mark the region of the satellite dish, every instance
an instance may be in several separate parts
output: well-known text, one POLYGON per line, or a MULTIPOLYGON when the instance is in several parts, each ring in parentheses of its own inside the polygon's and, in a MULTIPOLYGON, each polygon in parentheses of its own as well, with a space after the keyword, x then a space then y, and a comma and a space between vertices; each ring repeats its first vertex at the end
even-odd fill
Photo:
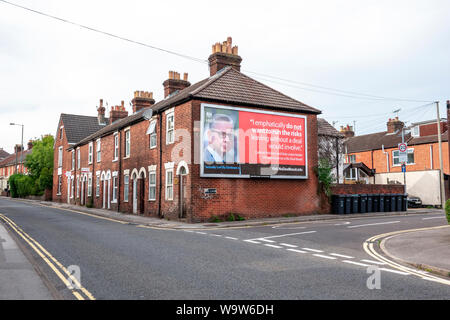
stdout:
POLYGON ((143 113, 143 115, 142 113, 144 119, 148 120, 152 118, 153 110, 149 108, 150 109, 146 109, 143 113))

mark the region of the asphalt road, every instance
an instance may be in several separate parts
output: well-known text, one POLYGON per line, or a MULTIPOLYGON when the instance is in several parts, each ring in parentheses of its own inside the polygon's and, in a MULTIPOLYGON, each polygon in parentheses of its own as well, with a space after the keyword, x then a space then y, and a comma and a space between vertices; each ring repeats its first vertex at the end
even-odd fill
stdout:
POLYGON ((34 258, 36 263, 64 299, 77 299, 75 295, 42 257, 37 254, 30 244, 52 257, 48 259, 58 269, 58 263, 67 270, 79 267, 80 283, 84 290, 77 290, 83 298, 108 299, 202 299, 206 300, 257 299, 444 299, 450 299, 450 286, 398 271, 375 260, 363 250, 363 242, 372 236, 393 231, 444 225, 446 221, 443 214, 414 215, 296 223, 272 226, 248 227, 232 229, 184 230, 162 230, 112 221, 75 212, 4 199, 0 199, 0 214, 10 220, 11 224, 4 223, 13 233, 12 224, 25 237, 17 236, 34 258), (367 272, 369 265, 381 268, 379 281, 380 289, 369 289, 367 285, 368 278, 373 274, 367 272))

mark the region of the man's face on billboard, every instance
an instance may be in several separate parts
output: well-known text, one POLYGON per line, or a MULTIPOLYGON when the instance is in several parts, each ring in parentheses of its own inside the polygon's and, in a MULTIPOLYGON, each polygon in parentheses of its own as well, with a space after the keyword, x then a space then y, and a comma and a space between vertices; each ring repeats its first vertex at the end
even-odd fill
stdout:
POLYGON ((229 151, 233 146, 233 139, 234 135, 233 130, 233 122, 229 121, 217 119, 214 123, 210 130, 209 143, 212 148, 217 152, 223 154, 229 151))

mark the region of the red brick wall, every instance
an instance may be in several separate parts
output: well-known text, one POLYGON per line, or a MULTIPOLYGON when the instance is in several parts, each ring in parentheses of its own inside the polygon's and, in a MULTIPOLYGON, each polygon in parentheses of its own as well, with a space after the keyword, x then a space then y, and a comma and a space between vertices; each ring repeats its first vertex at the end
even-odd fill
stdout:
POLYGON ((57 136, 55 137, 54 156, 53 182, 53 186, 52 197, 53 201, 58 202, 67 202, 67 179, 65 173, 71 166, 71 156, 66 150, 69 146, 66 137, 66 133, 64 128, 63 131, 63 136, 60 140, 60 128, 63 124, 61 118, 58 124, 57 136), (62 179, 61 190, 60 194, 57 193, 58 185, 58 150, 62 145, 63 151, 62 173, 61 175, 62 179))
POLYGON ((384 194, 388 193, 403 194, 404 192, 404 185, 392 185, 370 184, 338 184, 331 187, 332 191, 332 194, 384 194))
MULTIPOLYGON (((408 171, 418 171, 423 170, 438 169, 440 168, 439 157, 439 148, 438 143, 430 143, 432 144, 410 145, 407 147, 410 149, 414 149, 414 164, 407 164, 406 169, 408 171), (430 146, 432 146, 432 157, 430 153, 430 146), (433 161, 431 165, 431 156, 433 161)), ((356 162, 362 162, 370 168, 375 168, 377 173, 388 173, 386 155, 380 150, 375 150, 371 151, 367 151, 351 154, 356 156, 356 162), (372 152, 373 154, 373 167, 372 164, 372 152)), ((444 171, 445 174, 450 174, 448 142, 442 142, 442 151, 444 171)), ((384 151, 388 152, 389 160, 389 172, 401 172, 401 165, 393 165, 392 151, 399 149, 397 148, 389 148, 384 151)))
MULTIPOLYGON (((437 134, 437 123, 431 123, 433 124, 422 125, 421 124, 419 128, 420 136, 424 136, 435 135, 437 134)), ((441 129, 441 133, 445 132, 447 129, 447 124, 446 122, 442 122, 440 123, 441 129)))
MULTIPOLYGON (((231 213, 238 214, 248 219, 253 218, 276 216, 282 216, 288 214, 296 215, 317 213, 320 209, 319 198, 317 191, 317 178, 314 172, 314 168, 317 164, 317 120, 316 115, 307 115, 308 147, 308 179, 297 180, 281 179, 261 179, 231 178, 227 179, 219 178, 200 178, 200 164, 193 164, 191 178, 192 199, 191 218, 194 221, 207 220, 213 216, 227 216, 231 213), (203 188, 217 188, 217 194, 206 197, 203 193, 203 188)), ((194 101, 192 105, 193 121, 200 121, 200 101, 194 101)))
MULTIPOLYGON (((101 182, 100 197, 95 196, 97 172, 118 172, 120 186, 117 204, 111 203, 111 210, 129 213, 133 212, 133 171, 145 172, 142 178, 144 182, 144 200, 143 213, 148 216, 158 216, 159 208, 162 216, 171 219, 177 219, 179 214, 179 178, 176 174, 178 165, 182 160, 187 163, 189 174, 183 177, 185 214, 188 221, 205 221, 214 216, 226 216, 231 213, 238 214, 246 218, 277 216, 288 214, 312 214, 320 211, 320 197, 317 191, 317 178, 313 170, 317 163, 317 122, 316 115, 307 115, 308 135, 308 180, 270 179, 200 178, 200 165, 195 163, 195 139, 199 139, 199 132, 193 127, 195 122, 200 120, 200 101, 190 101, 175 107, 175 140, 173 144, 166 144, 166 112, 162 111, 161 120, 157 116, 157 148, 150 150, 149 137, 146 133, 150 121, 142 121, 129 127, 131 135, 129 158, 125 158, 125 128, 118 132, 120 139, 120 161, 113 162, 114 140, 114 133, 101 138, 101 162, 96 162, 96 140, 93 144, 93 163, 88 165, 88 143, 81 146, 81 168, 88 168, 92 175, 92 194, 94 207, 103 208, 103 194, 108 194, 101 182), (173 162, 173 200, 166 200, 166 171, 165 164, 173 162), (152 165, 156 165, 156 201, 149 201, 149 172, 147 167, 152 165), (124 170, 129 170, 130 181, 128 202, 123 202, 124 182, 124 170), (203 188, 217 188, 217 194, 210 197, 204 197, 203 188), (159 167, 159 148, 162 148, 162 156, 161 167, 159 167), (161 203, 158 202, 161 187, 161 203)), ((67 202, 67 179, 64 174, 68 170, 75 178, 74 190, 76 195, 76 176, 82 173, 77 169, 71 171, 71 152, 64 152, 63 173, 63 190, 61 196, 57 196, 54 187, 53 200, 67 202)), ((67 142, 57 140, 55 146, 55 172, 57 168, 57 149, 60 144, 64 144, 64 151, 68 147, 67 142)), ((75 196, 70 203, 80 204, 81 198, 75 196)), ((58 179, 55 173, 54 186, 58 179)), ((87 181, 84 195, 87 196, 87 181)), ((112 198, 112 177, 110 186, 112 198)), ((138 194, 142 190, 138 184, 138 194)))

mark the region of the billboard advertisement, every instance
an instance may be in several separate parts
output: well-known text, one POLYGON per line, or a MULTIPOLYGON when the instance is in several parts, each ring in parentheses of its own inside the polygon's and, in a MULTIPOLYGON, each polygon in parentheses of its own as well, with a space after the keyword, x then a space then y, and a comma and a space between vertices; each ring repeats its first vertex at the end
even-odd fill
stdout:
POLYGON ((202 177, 257 178, 307 179, 307 129, 306 116, 284 113, 224 106, 202 103, 201 108, 200 135, 200 164, 202 177))

